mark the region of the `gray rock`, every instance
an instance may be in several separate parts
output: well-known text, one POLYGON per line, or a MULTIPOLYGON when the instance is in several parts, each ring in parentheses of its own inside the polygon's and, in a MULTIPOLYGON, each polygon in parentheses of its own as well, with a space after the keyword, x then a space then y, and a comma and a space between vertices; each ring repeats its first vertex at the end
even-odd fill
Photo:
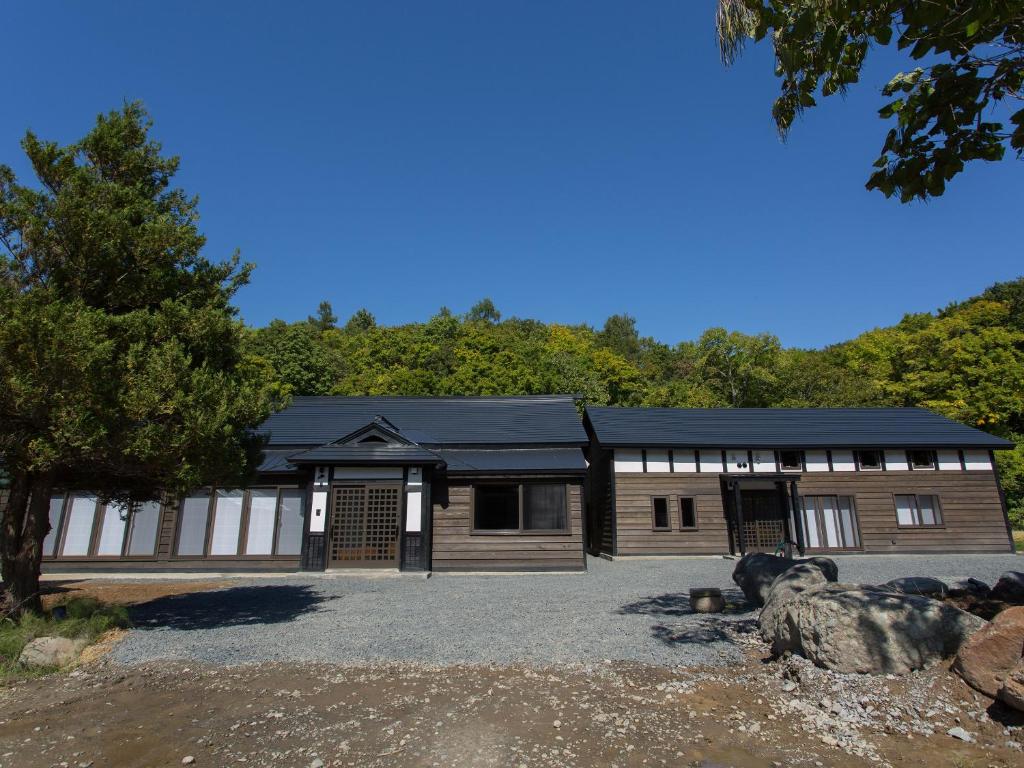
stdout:
POLYGON ((779 656, 786 650, 797 650, 799 645, 797 628, 787 620, 788 614, 785 608, 794 599, 809 588, 828 583, 827 576, 816 563, 805 562, 794 565, 778 576, 770 586, 767 599, 758 618, 758 622, 762 636, 766 641, 772 643, 774 653, 779 656))
POLYGON ((949 589, 945 583, 937 579, 924 576, 910 576, 891 580, 882 586, 903 594, 920 595, 940 599, 948 593, 949 589))
POLYGON ((1016 604, 1024 604, 1024 572, 1009 571, 1002 574, 991 591, 991 597, 994 599, 1016 604))
POLYGON ((796 564, 812 563, 818 566, 825 575, 828 581, 838 581, 838 567, 833 560, 823 557, 813 557, 799 560, 762 553, 753 553, 745 556, 738 561, 732 576, 734 582, 740 587, 748 601, 759 607, 765 604, 772 584, 776 578, 796 564))
POLYGON ((844 673, 901 674, 920 669, 943 658, 954 655, 969 636, 987 623, 983 619, 941 602, 920 596, 899 594, 882 588, 846 584, 826 583, 812 586, 791 597, 775 608, 771 624, 761 626, 777 655, 787 650, 801 654, 818 666, 844 673))
POLYGON ((35 668, 46 667, 60 667, 71 663, 76 660, 83 648, 87 645, 87 641, 83 639, 72 639, 60 637, 40 637, 29 642, 23 649, 18 660, 19 664, 25 667, 35 668))
POLYGON ((961 727, 957 726, 949 729, 947 735, 965 742, 972 743, 976 740, 974 738, 971 734, 961 727))
POLYGON ((985 598, 989 596, 991 592, 991 587, 983 581, 972 577, 968 578, 955 580, 949 583, 949 595, 956 597, 973 596, 981 598, 985 598))
POLYGON ((324 768, 324 761, 319 758, 315 758, 310 764, 309 768, 324 768))

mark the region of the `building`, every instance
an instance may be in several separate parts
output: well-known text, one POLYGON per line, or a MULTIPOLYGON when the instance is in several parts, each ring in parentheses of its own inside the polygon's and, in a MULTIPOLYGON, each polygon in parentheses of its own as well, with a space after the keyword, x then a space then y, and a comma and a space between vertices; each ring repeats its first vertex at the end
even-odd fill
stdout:
POLYGON ((185 497, 144 504, 131 515, 88 492, 69 490, 51 498, 51 530, 44 543, 44 571, 102 570, 315 571, 347 567, 445 571, 584 570, 587 555, 713 555, 776 550, 781 544, 811 551, 888 552, 1001 552, 1013 549, 992 453, 1012 444, 921 409, 729 409, 587 408, 581 422, 572 396, 522 396, 514 397, 300 397, 262 425, 267 441, 256 478, 244 489, 206 488, 185 497))
POLYGON ((692 409, 587 407, 583 422, 590 438, 588 489, 588 550, 611 558, 634 555, 707 555, 775 550, 787 542, 811 552, 937 553, 1014 551, 992 451, 1014 447, 1011 443, 922 409, 692 409))
POLYGON ((387 567, 408 570, 581 570, 586 568, 582 508, 586 465, 583 452, 588 440, 571 396, 518 397, 299 397, 261 427, 268 440, 255 481, 246 489, 205 488, 185 497, 146 504, 130 515, 87 492, 69 491, 52 497, 50 509, 51 531, 44 543, 44 571, 96 569, 195 570, 319 570, 350 567, 387 567))

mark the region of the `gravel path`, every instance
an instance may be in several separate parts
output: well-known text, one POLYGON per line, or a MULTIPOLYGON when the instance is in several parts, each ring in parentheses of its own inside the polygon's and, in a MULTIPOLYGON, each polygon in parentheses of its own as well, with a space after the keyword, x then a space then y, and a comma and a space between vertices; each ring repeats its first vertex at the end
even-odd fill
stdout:
MULTIPOLYGON (((757 616, 746 607, 730 578, 735 562, 716 558, 622 561, 613 563, 591 557, 586 574, 472 575, 438 574, 429 579, 413 576, 376 577, 299 575, 251 581, 221 590, 165 597, 134 610, 136 629, 115 649, 114 658, 128 664, 166 658, 226 664, 272 661, 320 661, 346 663, 386 660, 405 660, 439 664, 530 662, 556 664, 612 659, 664 665, 720 665, 740 660, 743 651, 729 638, 728 625, 743 621, 748 628, 757 616), (690 614, 687 592, 693 586, 720 586, 734 606, 721 617, 690 614)), ((945 580, 973 576, 991 583, 1005 570, 1024 570, 1024 558, 1011 555, 889 556, 838 557, 841 580, 876 584, 903 575, 931 575, 945 580)))

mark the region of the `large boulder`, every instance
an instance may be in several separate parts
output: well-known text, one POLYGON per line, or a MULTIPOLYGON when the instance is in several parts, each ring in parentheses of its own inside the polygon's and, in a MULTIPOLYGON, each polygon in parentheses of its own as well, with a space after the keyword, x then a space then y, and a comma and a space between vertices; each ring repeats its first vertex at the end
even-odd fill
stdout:
POLYGON ((988 598, 991 592, 991 587, 981 580, 971 577, 952 581, 949 585, 949 596, 954 597, 975 597, 981 599, 988 598))
POLYGON ((849 584, 825 583, 810 587, 782 603, 773 615, 771 627, 765 627, 767 638, 777 654, 787 650, 799 653, 820 667, 845 673, 901 674, 920 669, 956 653, 967 638, 986 624, 984 620, 950 605, 921 596, 900 594, 883 588, 849 584))
POLYGON ((991 594, 992 599, 1015 604, 1024 604, 1024 572, 1010 572, 1003 573, 992 589, 991 594))
POLYGON ((940 580, 931 577, 921 576, 914 576, 894 579, 881 586, 903 594, 919 595, 941 599, 950 591, 946 584, 940 580))
POLYGON ((749 602, 759 607, 764 605, 772 584, 776 578, 795 565, 802 563, 812 563, 818 566, 829 581, 838 581, 838 567, 834 561, 825 557, 813 557, 800 560, 776 556, 764 553, 747 554, 739 560, 732 576, 733 580, 740 588, 749 602))
POLYGON ((975 634, 960 648, 953 668, 970 686, 992 698, 996 698, 1012 670, 1020 663, 1024 654, 1024 607, 1013 607, 1005 610, 995 616, 993 620, 975 634))
POLYGON ((829 583, 827 577, 818 564, 807 562, 794 565, 775 579, 771 584, 766 602, 759 615, 758 622, 762 637, 768 642, 772 643, 774 654, 779 655, 787 650, 793 650, 799 646, 795 640, 796 628, 787 621, 788 614, 784 609, 790 602, 809 588, 829 583))
POLYGON ((998 694, 998 699, 1008 706, 1020 711, 1024 712, 1024 660, 1021 660, 1009 674, 998 694))
POLYGON ((85 639, 72 639, 60 637, 40 637, 34 639, 24 646, 18 660, 19 664, 28 668, 51 667, 60 667, 71 663, 76 660, 87 643, 85 639))

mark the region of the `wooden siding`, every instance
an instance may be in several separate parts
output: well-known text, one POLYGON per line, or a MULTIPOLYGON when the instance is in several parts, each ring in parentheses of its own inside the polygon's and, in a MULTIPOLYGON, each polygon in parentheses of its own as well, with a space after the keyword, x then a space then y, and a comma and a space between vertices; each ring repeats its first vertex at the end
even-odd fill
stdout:
POLYGON ((729 552, 727 525, 722 502, 719 474, 703 473, 615 473, 614 483, 617 545, 616 554, 620 556, 669 554, 712 555, 729 552), (652 531, 652 496, 667 496, 671 530, 652 531), (680 530, 679 497, 691 497, 695 499, 697 529, 680 530))
MULTIPOLYGON (((993 471, 917 471, 794 473, 800 495, 848 495, 854 497, 863 551, 873 553, 1011 552, 998 485, 993 471), (894 494, 937 494, 944 522, 940 527, 909 528, 897 526, 894 494)), ((616 473, 615 496, 618 555, 696 554, 723 554, 729 551, 727 525, 718 474, 678 473, 616 473), (651 496, 668 496, 672 531, 652 531, 651 496), (679 530, 678 499, 681 495, 695 497, 698 523, 698 530, 679 530)))
POLYGON ((529 534, 521 535, 472 533, 471 486, 467 484, 452 484, 432 499, 432 569, 438 571, 467 570, 493 571, 512 570, 581 570, 585 568, 583 548, 582 485, 569 483, 569 508, 570 534, 529 534), (438 500, 445 495, 445 504, 438 500))
POLYGON ((970 471, 916 471, 806 473, 797 484, 801 495, 835 494, 853 496, 865 552, 1004 552, 1011 551, 1000 494, 994 472, 988 470, 970 471), (942 512, 943 526, 912 528, 897 526, 894 494, 937 494, 942 512))

